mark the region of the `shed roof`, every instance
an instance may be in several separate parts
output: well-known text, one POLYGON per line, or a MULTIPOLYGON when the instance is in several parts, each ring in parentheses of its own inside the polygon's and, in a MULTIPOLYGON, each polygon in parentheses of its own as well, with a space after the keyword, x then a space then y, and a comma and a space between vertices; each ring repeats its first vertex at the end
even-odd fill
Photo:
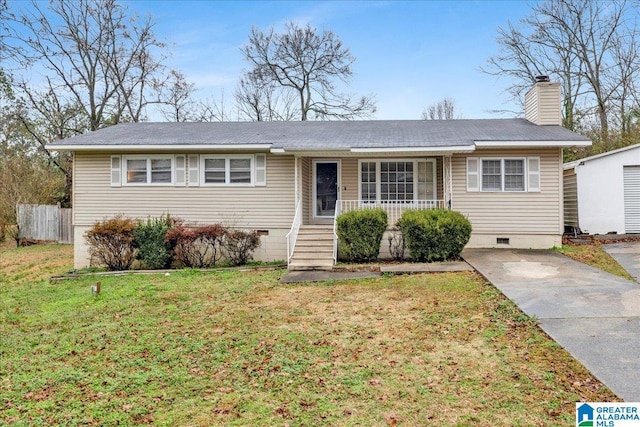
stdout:
POLYGON ((563 166, 564 170, 572 169, 581 164, 595 160, 613 155, 631 150, 640 149, 640 144, 635 144, 628 146, 624 147, 614 150, 587 157, 574 161, 565 163, 563 166))

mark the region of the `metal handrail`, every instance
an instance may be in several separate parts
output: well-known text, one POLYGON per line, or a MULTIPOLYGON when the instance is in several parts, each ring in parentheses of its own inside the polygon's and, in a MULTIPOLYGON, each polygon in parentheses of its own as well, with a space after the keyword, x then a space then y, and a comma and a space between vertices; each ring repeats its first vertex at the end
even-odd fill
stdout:
POLYGON ((300 229, 302 216, 301 211, 301 200, 297 200, 296 205, 295 214, 291 228, 289 232, 286 236, 287 242, 287 264, 289 267, 294 252, 298 234, 300 229))

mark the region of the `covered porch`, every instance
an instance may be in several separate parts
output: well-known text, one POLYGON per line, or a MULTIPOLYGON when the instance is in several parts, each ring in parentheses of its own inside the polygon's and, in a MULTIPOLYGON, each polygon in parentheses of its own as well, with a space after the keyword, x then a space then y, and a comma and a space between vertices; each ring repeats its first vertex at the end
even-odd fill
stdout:
POLYGON ((381 207, 388 213, 389 227, 393 228, 405 209, 429 209, 451 207, 451 156, 437 156, 406 158, 368 158, 345 157, 337 158, 315 157, 297 157, 295 164, 296 200, 300 202, 301 225, 333 224, 335 217, 341 213, 353 210, 381 207))
POLYGON ((376 208, 380 207, 388 213, 388 230, 393 230, 405 209, 420 209, 450 208, 452 183, 451 168, 451 152, 446 154, 397 157, 369 156, 334 156, 296 155, 294 174, 296 207, 295 216, 288 238, 289 263, 294 255, 300 229, 313 228, 314 241, 304 242, 304 236, 299 245, 299 252, 330 252, 332 256, 332 263, 336 261, 337 251, 336 218, 342 213, 354 210, 376 208), (320 248, 323 242, 331 247, 320 248))

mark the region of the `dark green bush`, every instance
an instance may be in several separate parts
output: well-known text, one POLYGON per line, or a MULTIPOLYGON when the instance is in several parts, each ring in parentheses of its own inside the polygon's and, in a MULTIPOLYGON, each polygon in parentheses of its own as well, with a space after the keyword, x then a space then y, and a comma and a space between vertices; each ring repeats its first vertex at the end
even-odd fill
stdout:
POLYGON ((458 212, 444 209, 434 209, 430 210, 406 210, 397 224, 402 231, 410 256, 416 261, 437 261, 457 259, 470 238, 472 227, 468 219, 458 212))
POLYGON ((137 224, 131 219, 118 215, 110 219, 94 223, 93 227, 86 233, 85 238, 89 246, 89 254, 110 270, 118 271, 127 270, 131 267, 136 255, 136 250, 133 246, 134 234, 134 230, 137 224))
POLYGON ((141 261, 146 268, 151 269, 160 269, 169 267, 171 262, 169 247, 165 240, 166 233, 171 229, 175 221, 168 215, 157 218, 148 218, 146 222, 140 221, 134 230, 134 237, 133 246, 138 249, 137 255, 137 259, 141 261))
POLYGON ((253 251, 260 246, 261 241, 257 231, 253 231, 247 232, 239 230, 228 230, 223 241, 223 245, 226 253, 232 265, 236 266, 246 264, 252 257, 253 251))
POLYGON ((383 235, 387 227, 387 214, 382 208, 375 208, 373 209, 364 209, 351 211, 341 214, 337 219, 337 233, 339 240, 339 248, 341 256, 352 262, 368 262, 377 259, 380 251, 380 246, 383 235))

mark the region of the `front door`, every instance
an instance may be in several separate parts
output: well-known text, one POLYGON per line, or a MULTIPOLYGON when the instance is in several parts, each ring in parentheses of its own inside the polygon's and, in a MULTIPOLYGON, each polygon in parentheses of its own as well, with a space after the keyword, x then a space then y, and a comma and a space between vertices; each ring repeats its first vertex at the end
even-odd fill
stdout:
POLYGON ((339 190, 340 186, 339 179, 339 161, 335 160, 315 160, 313 163, 314 186, 313 187, 313 217, 319 219, 332 219, 334 216, 336 203, 339 198, 339 190))

